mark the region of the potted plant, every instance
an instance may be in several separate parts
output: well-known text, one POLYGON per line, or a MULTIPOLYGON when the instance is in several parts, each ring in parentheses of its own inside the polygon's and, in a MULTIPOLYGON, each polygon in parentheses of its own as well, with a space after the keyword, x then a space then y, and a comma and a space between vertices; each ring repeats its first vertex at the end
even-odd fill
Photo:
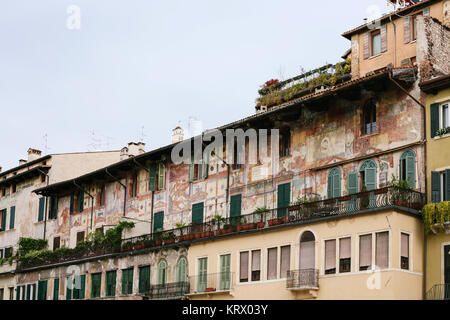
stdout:
POLYGON ((398 178, 393 175, 392 174, 392 179, 389 185, 391 188, 390 192, 394 204, 398 206, 407 207, 409 206, 408 197, 409 193, 411 189, 407 181, 398 179, 398 178))
POLYGON ((255 215, 259 215, 259 222, 257 223, 257 227, 260 228, 264 228, 265 224, 265 220, 264 218, 266 214, 266 213, 270 211, 268 208, 264 207, 259 207, 252 213, 255 215))
POLYGON ((366 183, 363 183, 361 189, 360 199, 360 203, 361 209, 365 209, 368 208, 370 200, 370 195, 368 191, 367 193, 367 188, 365 184, 366 183))
POLYGON ((217 290, 215 288, 209 287, 205 289, 205 292, 214 292, 217 290))
POLYGON ((163 234, 162 233, 162 237, 163 243, 164 245, 171 244, 175 242, 175 236, 173 232, 167 232, 163 234))
POLYGON ((156 231, 156 233, 154 235, 154 240, 153 242, 154 246, 161 246, 162 244, 162 233, 163 229, 162 228, 158 228, 156 231))

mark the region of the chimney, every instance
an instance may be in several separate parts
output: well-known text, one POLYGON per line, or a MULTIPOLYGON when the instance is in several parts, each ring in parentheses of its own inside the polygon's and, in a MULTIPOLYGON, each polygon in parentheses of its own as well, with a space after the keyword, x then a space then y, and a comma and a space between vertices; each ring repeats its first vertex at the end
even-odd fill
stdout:
POLYGON ((19 162, 19 166, 27 163, 27 161, 23 159, 20 159, 19 162))
POLYGON ((28 152, 28 162, 35 160, 41 157, 41 151, 36 149, 30 148, 29 148, 27 152, 28 152))
POLYGON ((177 127, 173 129, 172 134, 172 143, 175 143, 180 142, 184 140, 184 133, 183 129, 179 126, 177 126, 177 127))
POLYGON ((122 160, 139 155, 145 153, 145 143, 141 142, 136 143, 134 142, 130 142, 127 147, 122 148, 121 150, 120 159, 122 160))

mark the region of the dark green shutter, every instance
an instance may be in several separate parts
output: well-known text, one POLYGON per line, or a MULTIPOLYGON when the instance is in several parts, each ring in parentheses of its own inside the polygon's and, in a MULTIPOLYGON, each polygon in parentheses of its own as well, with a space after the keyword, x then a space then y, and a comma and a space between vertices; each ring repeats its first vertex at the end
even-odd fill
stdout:
POLYGON ((21 288, 22 287, 18 286, 16 288, 16 300, 20 300, 21 296, 21 288))
POLYGON ((37 300, 46 300, 47 298, 47 284, 48 286, 47 280, 43 280, 45 281, 39 281, 38 284, 38 289, 37 300))
POLYGON ((163 230, 164 222, 164 212, 162 211, 154 214, 154 224, 153 229, 154 233, 158 232, 163 230), (160 229, 162 230, 159 230, 160 229))
POLYGON ((7 209, 4 209, 2 214, 3 214, 2 224, 1 227, 1 231, 5 231, 6 229, 6 225, 7 213, 7 209))
POLYGON ((435 103, 437 104, 431 104, 430 109, 431 124, 430 128, 431 132, 431 136, 432 138, 436 136, 436 134, 439 129, 439 104, 435 103))
POLYGON ((140 267, 139 270, 139 293, 144 293, 148 291, 150 286, 150 267, 148 266, 144 266, 146 267, 140 267))
POLYGON ((107 291, 106 295, 110 297, 115 296, 116 280, 116 271, 110 271, 106 273, 107 277, 107 281, 106 286, 107 291))
POLYGON ((416 184, 415 169, 415 157, 413 156, 409 156, 409 154, 406 158, 406 172, 408 185, 412 188, 415 189, 416 184))
POLYGON ((32 300, 37 300, 37 295, 36 284, 34 284, 32 285, 33 289, 33 295, 32 300))
POLYGON ((435 203, 439 203, 441 200, 441 183, 440 179, 441 175, 440 172, 432 172, 431 181, 432 179, 431 186, 431 194, 432 202, 435 203))
POLYGON ((195 223, 199 224, 203 224, 204 203, 202 202, 203 203, 194 204, 192 207, 192 222, 195 223))
POLYGON ((365 181, 366 187, 368 191, 371 191, 376 189, 376 168, 366 168, 365 171, 365 181))
POLYGON ((333 198, 336 198, 341 196, 341 181, 340 170, 336 169, 333 176, 333 198))
POLYGON ((446 201, 450 201, 450 170, 446 170, 446 174, 445 187, 446 197, 446 201))
POLYGON ((123 270, 122 275, 122 294, 130 294, 132 293, 133 277, 133 269, 126 269, 128 270, 123 270))
POLYGON ((148 190, 151 191, 156 191, 156 166, 155 164, 151 164, 149 167, 149 181, 148 190))
POLYGON ((77 203, 78 201, 77 206, 77 212, 82 212, 84 209, 84 191, 80 191, 79 195, 78 196, 77 203))
POLYGON ((240 194, 238 195, 231 196, 230 201, 230 217, 234 217, 239 216, 241 215, 242 199, 242 195, 240 194))
POLYGON ((72 277, 68 277, 67 279, 66 277, 66 300, 71 300, 72 296, 72 277))
POLYGON ((10 208, 10 229, 14 229, 15 223, 15 206, 14 206, 10 208))
POLYGON ((39 204, 38 217, 38 221, 40 222, 44 220, 44 211, 45 203, 45 199, 46 198, 42 197, 40 198, 39 199, 39 204))
POLYGON ((101 289, 101 273, 95 273, 97 274, 92 274, 91 281, 91 298, 96 298, 100 297, 101 293, 100 291, 101 289))
POLYGON ((122 273, 122 294, 127 294, 127 290, 126 286, 127 282, 128 274, 127 270, 123 270, 122 273))
POLYGON ((85 297, 85 280, 86 276, 85 275, 81 275, 80 277, 81 285, 79 297, 79 299, 84 299, 85 297))
POLYGON ((54 279, 53 296, 53 300, 59 300, 59 285, 60 287, 59 279, 54 279))
POLYGON ((72 193, 70 197, 70 213, 71 215, 74 211, 74 193, 72 193))
POLYGON ((287 215, 287 207, 289 206, 290 202, 290 183, 287 183, 285 184, 278 185, 277 201, 278 211, 277 209, 277 214, 279 218, 287 215))

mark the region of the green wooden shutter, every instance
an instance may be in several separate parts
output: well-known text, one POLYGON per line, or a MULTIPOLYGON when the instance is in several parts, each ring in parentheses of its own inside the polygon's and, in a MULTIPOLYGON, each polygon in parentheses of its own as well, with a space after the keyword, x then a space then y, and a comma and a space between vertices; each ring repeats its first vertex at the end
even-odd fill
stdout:
POLYGON ((6 225, 7 213, 7 209, 4 209, 3 212, 3 216, 2 220, 1 231, 5 231, 6 229, 6 225))
POLYGON ((154 214, 154 221, 153 232, 155 233, 163 230, 164 224, 164 212, 162 211, 154 214), (160 229, 162 230, 159 230, 160 229))
POLYGON ((144 266, 146 267, 140 267, 139 270, 139 293, 144 293, 148 291, 149 291, 150 285, 150 267, 148 266, 144 266))
POLYGON ((347 191, 349 195, 358 193, 358 173, 356 172, 352 172, 354 173, 349 173, 347 179, 348 177, 347 186, 347 191))
POLYGON ((106 275, 107 279, 105 280, 107 281, 106 286, 106 295, 109 297, 115 296, 116 280, 116 271, 108 271, 106 275))
POLYGON ((333 176, 333 198, 336 198, 341 196, 341 181, 340 170, 336 170, 333 176))
POLYGON ((200 292, 204 292, 206 291, 207 283, 207 258, 200 258, 199 261, 199 271, 197 287, 197 291, 200 292))
POLYGON ((81 275, 80 278, 81 286, 80 290, 79 299, 84 299, 85 297, 85 285, 86 277, 85 275, 81 275))
POLYGON ((66 300, 71 300, 72 298, 72 291, 73 287, 72 282, 72 277, 67 277, 66 280, 66 300))
POLYGON ((177 281, 180 282, 185 282, 186 280, 186 268, 187 262, 186 264, 186 259, 183 257, 182 259, 181 257, 178 263, 177 281))
POLYGON ((127 282, 128 274, 127 270, 122 270, 122 294, 127 294, 127 282))
POLYGON ((39 281, 38 283, 38 287, 37 300, 46 300, 47 296, 47 280, 43 280, 45 281, 39 281))
POLYGON ((165 187, 165 166, 163 163, 159 163, 158 170, 158 190, 163 190, 165 187))
POLYGON ((20 300, 21 298, 21 288, 22 287, 18 286, 16 288, 16 300, 20 300))
POLYGON ((239 216, 241 215, 242 201, 242 195, 240 194, 238 195, 231 196, 230 201, 230 217, 234 217, 239 216))
POLYGON ((194 168, 195 164, 194 163, 194 157, 192 154, 191 159, 191 161, 189 165, 189 173, 188 182, 193 182, 194 180, 194 170, 195 172, 194 168))
POLYGON ((72 193, 70 197, 70 214, 73 214, 74 210, 74 193, 72 193))
POLYGON ((80 191, 79 196, 77 200, 78 200, 77 208, 77 212, 82 212, 84 209, 84 191, 80 191))
POLYGON ((206 179, 208 177, 209 165, 209 155, 206 155, 203 160, 202 169, 202 179, 206 179))
POLYGON ((132 293, 133 285, 133 269, 122 270, 122 294, 130 294, 132 293))
POLYGON ((203 219, 204 207, 204 203, 202 202, 203 203, 194 204, 192 207, 192 222, 195 223, 199 224, 203 224, 204 220, 203 219))
POLYGON ((415 168, 416 164, 415 161, 415 157, 413 156, 408 155, 406 158, 406 167, 407 181, 410 187, 414 189, 415 189, 416 185, 416 178, 415 174, 416 172, 415 168))
POLYGON ((165 285, 166 283, 166 274, 167 266, 165 261, 163 259, 158 265, 158 284, 161 285, 165 285))
POLYGON ((366 187, 368 191, 371 191, 376 189, 376 168, 366 168, 365 171, 365 181, 366 187))
POLYGON ((39 204, 38 217, 38 221, 40 222, 44 220, 44 211, 45 203, 45 199, 46 198, 42 197, 40 198, 39 199, 39 204))
POLYGON ((101 273, 96 273, 98 274, 92 274, 91 281, 91 298, 96 298, 100 297, 101 293, 100 291, 101 289, 101 273))
POLYGON ((289 206, 290 202, 290 183, 285 183, 287 184, 278 185, 277 205, 278 207, 277 214, 279 218, 287 215, 287 207, 289 206))
POLYGON ((12 229, 14 229, 15 223, 15 206, 12 206, 10 209, 10 224, 9 228, 12 229))
POLYGON ((431 181, 432 179, 431 186, 431 194, 432 202, 435 203, 439 203, 441 200, 441 176, 440 172, 432 172, 431 181))
POLYGON ((220 278, 220 287, 219 285, 220 290, 229 290, 230 288, 230 259, 231 255, 229 253, 228 255, 224 255, 220 256, 220 273, 221 271, 220 278))
POLYGON ((53 296, 53 300, 59 300, 59 285, 60 287, 59 279, 54 279, 53 296))
POLYGON ((439 129, 439 104, 435 103, 437 104, 431 104, 430 108, 431 126, 430 128, 431 132, 431 136, 432 138, 436 136, 436 134, 439 129))
POLYGON ((149 175, 148 190, 151 191, 156 191, 156 165, 152 163, 149 167, 149 175))
POLYGON ((327 189, 327 198, 329 199, 333 198, 333 176, 331 172, 330 172, 328 176, 327 189))
POLYGON ((446 174, 445 187, 446 197, 446 201, 450 201, 450 170, 446 170, 446 174))

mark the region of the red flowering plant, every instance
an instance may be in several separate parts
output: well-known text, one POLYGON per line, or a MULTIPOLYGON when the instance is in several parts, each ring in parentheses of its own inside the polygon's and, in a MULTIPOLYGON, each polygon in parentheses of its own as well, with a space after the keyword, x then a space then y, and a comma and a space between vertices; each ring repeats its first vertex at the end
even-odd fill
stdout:
POLYGON ((262 85, 260 90, 258 91, 261 96, 268 94, 270 92, 271 88, 274 89, 278 89, 276 85, 279 84, 279 80, 277 79, 270 79, 270 80, 264 83, 264 85, 262 85))

